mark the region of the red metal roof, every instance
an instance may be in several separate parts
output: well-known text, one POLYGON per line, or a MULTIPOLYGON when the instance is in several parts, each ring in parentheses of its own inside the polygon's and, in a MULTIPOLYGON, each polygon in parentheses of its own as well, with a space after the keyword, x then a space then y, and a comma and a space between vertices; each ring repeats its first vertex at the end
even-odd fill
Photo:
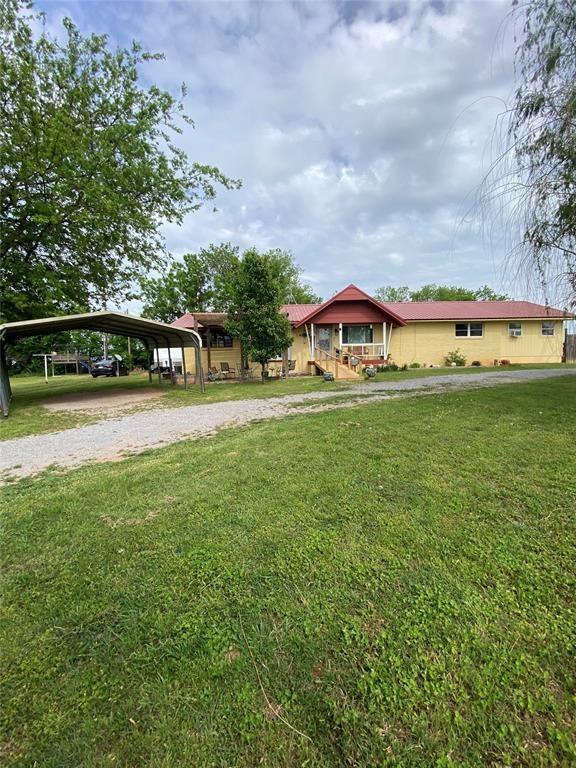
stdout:
MULTIPOLYGON (((281 307, 281 312, 285 313, 293 326, 298 326, 311 321, 316 322, 333 323, 392 322, 398 325, 404 325, 409 321, 478 320, 558 318, 572 319, 574 315, 559 309, 552 308, 526 301, 440 301, 418 302, 395 302, 385 303, 379 302, 351 284, 323 304, 286 304, 281 307)), ((199 329, 206 325, 223 325, 227 316, 226 313, 205 312, 201 313, 186 313, 171 324, 177 327, 194 328, 194 317, 198 322, 199 329)))
POLYGON ((171 325, 173 326, 187 328, 194 328, 194 315, 190 313, 186 313, 172 322, 171 325))
POLYGON ((320 304, 286 304, 281 307, 281 312, 287 315, 290 322, 295 324, 300 322, 304 317, 314 310, 323 305, 320 304))
POLYGON ((227 313, 217 312, 198 312, 196 313, 187 313, 182 316, 171 323, 171 325, 178 327, 191 328, 195 328, 195 318, 199 329, 207 325, 222 326, 227 318, 227 313))
POLYGON ((314 305, 307 314, 297 320, 294 324, 298 326, 307 322, 324 323, 346 322, 351 323, 374 322, 391 322, 396 325, 406 325, 405 321, 388 306, 379 302, 354 285, 351 284, 320 305, 314 305))
POLYGON ((430 301, 428 302, 391 302, 384 305, 408 321, 459 320, 486 320, 509 319, 555 318, 573 317, 563 311, 526 301, 430 301))

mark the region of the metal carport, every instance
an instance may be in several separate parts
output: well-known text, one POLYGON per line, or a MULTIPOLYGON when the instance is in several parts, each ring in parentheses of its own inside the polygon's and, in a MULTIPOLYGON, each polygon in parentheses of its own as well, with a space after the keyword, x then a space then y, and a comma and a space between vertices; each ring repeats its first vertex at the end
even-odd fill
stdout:
POLYGON ((8 323, 0 325, 0 402, 4 416, 8 416, 10 400, 12 395, 6 356, 6 349, 9 344, 23 338, 76 330, 96 331, 139 339, 144 343, 149 353, 161 346, 168 348, 169 358, 171 348, 182 348, 184 384, 187 388, 187 381, 184 348, 195 348, 197 380, 203 390, 203 381, 200 350, 202 345, 200 337, 196 331, 122 313, 105 310, 91 313, 46 318, 8 323))

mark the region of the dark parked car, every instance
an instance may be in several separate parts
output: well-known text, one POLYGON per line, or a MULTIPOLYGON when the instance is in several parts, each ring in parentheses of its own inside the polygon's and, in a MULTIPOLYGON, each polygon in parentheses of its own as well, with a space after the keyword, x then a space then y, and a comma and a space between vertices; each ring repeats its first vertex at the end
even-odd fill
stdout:
POLYGON ((129 373, 127 366, 121 359, 115 358, 104 358, 93 362, 90 372, 93 378, 100 376, 105 376, 109 377, 116 376, 127 376, 129 373))

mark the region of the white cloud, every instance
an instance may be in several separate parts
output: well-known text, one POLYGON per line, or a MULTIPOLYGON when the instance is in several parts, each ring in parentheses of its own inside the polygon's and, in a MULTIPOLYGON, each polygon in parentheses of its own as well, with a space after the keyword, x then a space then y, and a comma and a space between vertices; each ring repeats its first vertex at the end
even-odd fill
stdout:
MULTIPOLYGON (((166 226, 164 233, 175 255, 223 240, 242 246, 290 248, 316 290, 328 296, 351 280, 369 291, 388 283, 456 282, 474 287, 486 282, 500 286, 499 266, 477 228, 463 224, 487 161, 486 151, 496 117, 511 89, 512 52, 505 44, 496 55, 500 22, 509 9, 509 0, 387 3, 287 3, 69 2, 58 0, 58 12, 67 7, 85 31, 109 32, 113 41, 126 44, 132 37, 166 54, 166 61, 146 66, 145 76, 174 91, 183 80, 189 85, 188 110, 196 122, 196 130, 186 130, 181 141, 193 159, 217 165, 225 172, 244 181, 242 190, 219 195, 216 214, 209 207, 188 217, 183 227, 166 226)), ((56 6, 43 3, 49 14, 56 6)))

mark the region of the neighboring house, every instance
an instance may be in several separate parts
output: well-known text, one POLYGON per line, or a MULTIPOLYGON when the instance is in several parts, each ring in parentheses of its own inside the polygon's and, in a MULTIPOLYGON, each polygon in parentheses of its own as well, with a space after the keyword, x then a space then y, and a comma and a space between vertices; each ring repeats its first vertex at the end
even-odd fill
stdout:
MULTIPOLYGON (((513 363, 560 362, 562 358, 564 320, 574 317, 562 311, 523 301, 473 301, 381 303, 352 284, 322 304, 284 305, 281 309, 287 316, 293 329, 293 341, 288 353, 291 371, 302 374, 314 374, 328 369, 339 378, 356 378, 364 365, 381 364, 390 359, 399 365, 417 363, 424 366, 443 365, 445 355, 459 347, 469 363, 478 361, 485 365, 493 365, 504 359, 513 363)), ((204 367, 220 369, 223 362, 238 372, 241 366, 241 346, 225 330, 226 315, 222 313, 195 313, 182 316, 172 324, 197 330, 203 341, 202 358, 204 367)), ((194 362, 191 355, 187 362, 187 369, 194 373, 194 362)), ((272 364, 283 366, 280 360, 272 364)))

